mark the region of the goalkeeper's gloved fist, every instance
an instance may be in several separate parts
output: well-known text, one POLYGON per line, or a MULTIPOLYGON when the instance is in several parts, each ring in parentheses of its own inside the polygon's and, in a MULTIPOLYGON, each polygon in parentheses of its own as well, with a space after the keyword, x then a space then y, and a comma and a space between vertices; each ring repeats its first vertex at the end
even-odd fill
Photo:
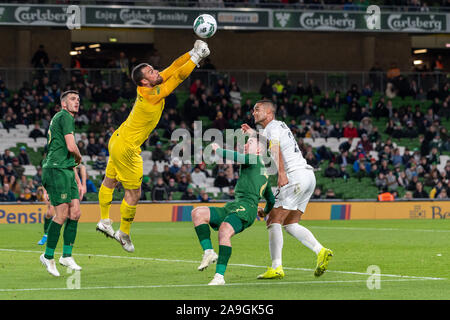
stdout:
POLYGON ((189 53, 191 57, 191 59, 198 67, 200 61, 208 56, 210 53, 207 43, 201 40, 197 40, 194 45, 194 47, 189 53))

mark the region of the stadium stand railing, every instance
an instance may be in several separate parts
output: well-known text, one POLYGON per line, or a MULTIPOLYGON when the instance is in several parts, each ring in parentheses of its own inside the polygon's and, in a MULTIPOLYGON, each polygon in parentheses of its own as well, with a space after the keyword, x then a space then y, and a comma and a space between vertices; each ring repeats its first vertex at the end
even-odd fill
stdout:
MULTIPOLYGON (((208 70, 197 69, 192 74, 189 80, 182 83, 177 90, 182 91, 188 90, 192 80, 199 79, 208 86, 213 86, 219 78, 229 82, 232 78, 236 81, 243 92, 258 92, 264 78, 267 77, 274 81, 278 79, 284 81, 288 79, 295 85, 300 81, 306 86, 311 79, 323 92, 337 90, 346 91, 354 84, 361 89, 367 84, 372 83, 374 91, 386 88, 386 83, 394 81, 386 76, 386 72, 330 71, 305 70, 299 71, 291 70, 208 70)), ((119 68, 87 68, 77 69, 68 68, 59 70, 48 68, 44 69, 24 68, 0 68, 0 77, 5 83, 7 88, 17 90, 26 82, 31 85, 36 78, 48 77, 50 84, 57 82, 59 88, 69 84, 73 76, 78 80, 86 78, 91 83, 99 85, 103 83, 109 86, 122 86, 124 82, 119 68)), ((418 87, 426 92, 434 86, 440 87, 446 80, 446 74, 442 72, 402 72, 402 76, 410 81, 415 81, 418 87)))

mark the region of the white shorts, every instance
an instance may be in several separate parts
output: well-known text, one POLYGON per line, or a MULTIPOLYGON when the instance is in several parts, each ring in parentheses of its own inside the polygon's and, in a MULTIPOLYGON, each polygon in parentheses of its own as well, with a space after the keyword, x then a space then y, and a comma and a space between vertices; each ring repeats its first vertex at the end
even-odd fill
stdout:
POLYGON ((288 210, 300 210, 301 212, 305 212, 309 200, 313 193, 315 189, 316 184, 316 180, 313 169, 301 169, 296 171, 292 174, 288 174, 289 183, 281 188, 275 192, 275 203, 274 208, 281 207, 288 210))

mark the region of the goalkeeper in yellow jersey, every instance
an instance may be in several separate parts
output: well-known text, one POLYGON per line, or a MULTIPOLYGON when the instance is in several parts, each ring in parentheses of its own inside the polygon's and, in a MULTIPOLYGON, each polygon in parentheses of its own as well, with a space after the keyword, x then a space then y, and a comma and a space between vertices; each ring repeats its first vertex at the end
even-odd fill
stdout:
POLYGON ((188 77, 201 60, 208 56, 210 52, 207 44, 198 39, 194 44, 194 48, 177 59, 165 70, 159 72, 150 65, 145 63, 137 65, 132 71, 131 77, 137 87, 137 97, 131 112, 128 117, 113 134, 110 139, 108 147, 110 155, 105 173, 105 177, 99 191, 99 201, 101 217, 96 229, 109 237, 116 239, 127 252, 134 252, 134 246, 131 241, 130 234, 130 227, 135 216, 137 203, 141 196, 141 186, 143 175, 143 160, 140 155, 141 151, 140 147, 148 138, 150 134, 159 122, 164 106, 166 97, 180 84, 188 77), (121 218, 120 229, 114 232, 109 214, 114 189, 119 181, 126 191, 120 207, 121 218))

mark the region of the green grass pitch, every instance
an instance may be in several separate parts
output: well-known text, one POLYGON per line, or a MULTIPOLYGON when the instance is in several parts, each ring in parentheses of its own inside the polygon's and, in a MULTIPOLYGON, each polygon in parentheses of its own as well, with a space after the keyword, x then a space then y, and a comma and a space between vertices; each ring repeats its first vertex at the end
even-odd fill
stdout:
MULTIPOLYGON (((191 222, 161 223, 133 223, 132 228, 132 237, 136 250, 134 254, 126 253, 115 240, 109 239, 95 231, 95 224, 80 223, 73 257, 83 269, 77 278, 58 264, 61 277, 56 278, 49 275, 39 261, 39 255, 45 249, 35 243, 41 238, 42 225, 33 224, 0 225, 0 299, 153 299, 187 300, 266 299, 276 300, 305 299, 450 299, 450 220, 386 220, 382 221, 302 221, 323 245, 332 249, 335 254, 326 273, 318 279, 313 276, 316 258, 313 253, 288 234, 284 233, 283 265, 286 275, 283 280, 257 280, 256 276, 264 271, 270 263, 268 247, 268 235, 263 222, 257 222, 250 228, 232 239, 233 251, 225 277, 226 285, 217 287, 206 286, 215 273, 215 264, 201 273, 197 269, 202 253, 191 222), (366 269, 375 264, 381 271, 381 277, 372 275, 372 280, 379 280, 379 289, 369 289, 367 283, 370 276, 366 269), (68 289, 68 284, 79 285, 80 289, 68 289)), ((217 233, 212 231, 213 244, 217 250, 217 233)), ((62 250, 62 235, 57 250, 59 254, 62 250)))

